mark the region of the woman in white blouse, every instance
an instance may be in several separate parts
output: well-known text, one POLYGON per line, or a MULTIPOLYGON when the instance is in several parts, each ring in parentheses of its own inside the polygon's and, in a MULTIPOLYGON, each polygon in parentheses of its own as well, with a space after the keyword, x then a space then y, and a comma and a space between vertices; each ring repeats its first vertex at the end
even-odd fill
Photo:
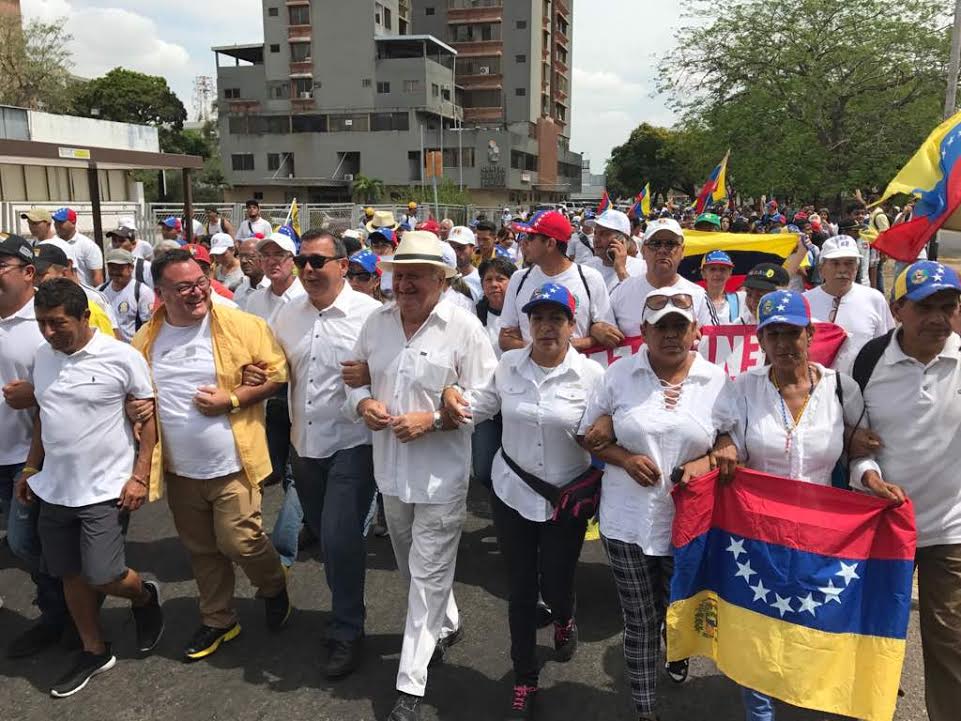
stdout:
MULTIPOLYGON (((864 406, 859 387, 852 378, 809 360, 808 353, 814 330, 806 297, 796 292, 780 290, 763 296, 758 304, 757 336, 769 365, 747 371, 734 381, 733 393, 736 421, 733 436, 740 460, 746 467, 766 473, 823 485, 831 485, 833 472, 845 449, 846 429, 856 428, 862 417, 864 406)), ((772 699, 745 687, 742 692, 747 721, 774 721, 772 699)), ((867 469, 859 481, 877 494, 885 486, 876 463, 867 458, 858 466, 867 469)), ((721 480, 729 473, 724 468, 721 480)), ((852 485, 860 479, 850 478, 852 485)))
MULTIPOLYGON (((642 317, 642 332, 646 344, 633 356, 611 364, 590 402, 582 423, 582 433, 587 434, 589 426, 602 417, 612 416, 615 445, 593 444, 588 437, 584 444, 607 464, 603 478, 600 509, 600 529, 618 591, 624 619, 624 654, 635 707, 641 721, 655 720, 657 664, 660 635, 673 568, 670 533, 675 509, 670 495, 672 474, 682 468, 683 480, 709 471, 715 465, 711 452, 719 433, 731 431, 734 419, 724 413, 731 406, 718 400, 729 381, 724 371, 690 350, 697 334, 693 297, 683 290, 668 287, 651 291, 646 297, 642 317)), ((681 681, 686 674, 686 661, 678 671, 681 681)))
POLYGON ((515 470, 559 488, 591 470, 590 454, 579 445, 577 435, 588 400, 603 375, 603 367, 575 351, 570 341, 574 332, 575 296, 562 285, 547 283, 536 290, 522 310, 530 318, 532 345, 503 353, 490 387, 470 395, 470 413, 455 388, 445 390, 445 410, 461 423, 471 415, 476 423, 500 411, 503 421, 502 449, 494 461, 492 472, 492 511, 501 551, 506 561, 509 585, 509 622, 515 679, 508 717, 522 719, 532 717, 539 672, 536 650, 538 591, 553 611, 555 660, 563 663, 571 659, 577 646, 574 575, 589 519, 553 518, 553 505, 515 470))

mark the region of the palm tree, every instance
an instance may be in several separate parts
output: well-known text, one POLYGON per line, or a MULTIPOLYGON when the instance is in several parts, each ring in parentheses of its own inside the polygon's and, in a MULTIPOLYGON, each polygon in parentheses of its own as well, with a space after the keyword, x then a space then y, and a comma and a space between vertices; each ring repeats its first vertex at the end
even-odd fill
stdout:
POLYGON ((362 199, 366 203, 374 203, 379 200, 384 191, 384 184, 382 180, 375 178, 371 178, 361 174, 355 176, 352 186, 352 194, 355 200, 362 199))

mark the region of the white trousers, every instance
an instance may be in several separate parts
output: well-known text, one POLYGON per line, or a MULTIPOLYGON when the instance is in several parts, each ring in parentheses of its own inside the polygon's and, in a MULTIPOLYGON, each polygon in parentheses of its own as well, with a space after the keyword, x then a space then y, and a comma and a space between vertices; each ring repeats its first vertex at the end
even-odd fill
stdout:
POLYGON ((396 684, 397 691, 419 696, 424 696, 429 663, 438 640, 447 636, 459 627, 459 616, 452 589, 459 541, 466 516, 466 497, 448 504, 407 504, 392 496, 384 495, 384 512, 399 572, 409 584, 408 605, 404 637, 396 684))

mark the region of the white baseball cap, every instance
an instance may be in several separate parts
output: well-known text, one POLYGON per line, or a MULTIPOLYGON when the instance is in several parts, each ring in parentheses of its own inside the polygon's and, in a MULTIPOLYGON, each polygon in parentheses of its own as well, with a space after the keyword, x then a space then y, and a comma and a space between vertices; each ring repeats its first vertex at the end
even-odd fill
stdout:
POLYGON ((457 258, 454 249, 446 242, 441 242, 442 248, 442 252, 441 254, 443 263, 457 272, 457 258))
POLYGON ((831 259, 851 258, 860 260, 862 256, 855 239, 847 235, 838 235, 825 240, 822 246, 819 262, 831 259))
POLYGON ((656 324, 659 320, 672 313, 680 315, 693 323, 695 319, 693 309, 693 298, 690 292, 684 289, 669 287, 651 290, 645 298, 642 319, 644 323, 656 324), (684 295, 691 299, 692 303, 690 308, 679 307, 670 301, 671 297, 684 295), (653 298, 668 298, 663 307, 655 310, 648 307, 648 301, 653 298))
POLYGON ((211 246, 210 251, 211 256, 224 254, 228 250, 235 249, 235 241, 229 234, 220 232, 222 233, 216 233, 211 237, 210 242, 211 246))
POLYGON ((683 230, 677 221, 672 218, 659 218, 649 222, 645 231, 643 238, 646 244, 656 233, 664 231, 671 233, 679 239, 684 240, 684 235, 683 230))
POLYGON ((469 228, 465 226, 455 226, 450 231, 447 240, 448 243, 455 243, 459 245, 476 245, 476 238, 474 232, 469 228))
POLYGON ((274 233, 269 236, 259 241, 257 245, 258 251, 262 250, 268 243, 273 243, 280 247, 283 250, 292 254, 296 254, 296 248, 292 239, 287 235, 280 233, 274 233))
POLYGON ((132 230, 136 232, 136 223, 134 218, 129 216, 119 218, 118 227, 127 228, 132 230))
POLYGON ((363 239, 360 232, 356 230, 352 229, 345 229, 342 234, 342 238, 351 238, 362 241, 363 239))
POLYGON ((626 236, 630 236, 631 232, 631 224, 626 214, 615 209, 608 209, 595 219, 595 225, 619 232, 626 236))

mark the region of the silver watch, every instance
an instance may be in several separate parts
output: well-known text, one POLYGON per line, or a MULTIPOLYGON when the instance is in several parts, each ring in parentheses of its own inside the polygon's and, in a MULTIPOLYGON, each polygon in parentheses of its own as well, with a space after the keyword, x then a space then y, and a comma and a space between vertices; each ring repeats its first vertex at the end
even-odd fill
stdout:
POLYGON ((443 423, 442 416, 440 411, 434 411, 433 416, 432 431, 441 431, 443 427, 443 423))

